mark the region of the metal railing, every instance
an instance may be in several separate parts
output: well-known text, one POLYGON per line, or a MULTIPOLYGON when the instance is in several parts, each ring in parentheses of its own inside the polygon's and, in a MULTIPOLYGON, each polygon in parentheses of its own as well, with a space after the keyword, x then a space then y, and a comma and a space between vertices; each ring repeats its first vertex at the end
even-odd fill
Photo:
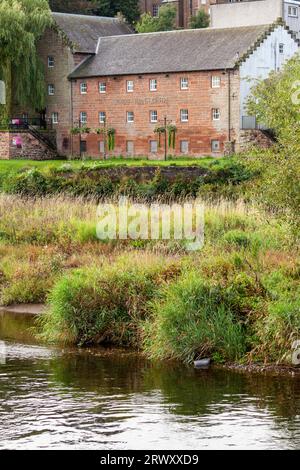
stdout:
POLYGON ((39 116, 35 117, 15 116, 10 119, 9 126, 10 130, 15 130, 28 129, 30 126, 35 128, 38 130, 52 130, 53 128, 52 120, 51 119, 47 119, 39 116))

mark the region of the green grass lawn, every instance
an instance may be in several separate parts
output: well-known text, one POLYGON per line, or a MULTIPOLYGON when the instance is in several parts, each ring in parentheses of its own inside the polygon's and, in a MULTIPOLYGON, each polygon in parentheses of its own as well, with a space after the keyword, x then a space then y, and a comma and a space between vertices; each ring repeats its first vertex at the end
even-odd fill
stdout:
POLYGON ((132 159, 116 158, 103 161, 104 160, 72 160, 74 161, 64 160, 38 161, 26 160, 0 160, 0 173, 6 173, 11 171, 15 172, 24 168, 35 168, 46 171, 50 168, 59 168, 66 165, 72 169, 89 168, 106 168, 120 166, 160 166, 199 166, 207 168, 212 168, 219 169, 227 166, 227 164, 231 162, 234 157, 218 158, 206 157, 197 159, 191 158, 170 159, 166 161, 153 161, 145 159, 132 159))

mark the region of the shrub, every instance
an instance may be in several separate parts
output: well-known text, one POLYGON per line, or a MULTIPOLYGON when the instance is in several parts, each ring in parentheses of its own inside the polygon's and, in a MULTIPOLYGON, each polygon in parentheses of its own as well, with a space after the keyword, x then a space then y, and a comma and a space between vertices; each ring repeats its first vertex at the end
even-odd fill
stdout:
POLYGON ((111 343, 118 346, 125 346, 140 347, 140 323, 146 317, 148 309, 148 302, 156 296, 158 284, 175 275, 178 268, 172 269, 169 262, 161 258, 153 257, 140 259, 124 256, 111 265, 109 261, 100 268, 89 268, 78 270, 64 276, 58 281, 50 295, 50 311, 42 321, 43 337, 49 340, 63 340, 83 345, 89 343, 111 343))
POLYGON ((145 324, 145 348, 152 359, 179 359, 189 363, 196 358, 217 353, 227 360, 239 359, 245 351, 244 337, 241 325, 237 320, 228 305, 220 287, 211 285, 199 277, 199 273, 191 271, 178 280, 165 288, 160 299, 155 302, 153 308, 153 318, 145 324))

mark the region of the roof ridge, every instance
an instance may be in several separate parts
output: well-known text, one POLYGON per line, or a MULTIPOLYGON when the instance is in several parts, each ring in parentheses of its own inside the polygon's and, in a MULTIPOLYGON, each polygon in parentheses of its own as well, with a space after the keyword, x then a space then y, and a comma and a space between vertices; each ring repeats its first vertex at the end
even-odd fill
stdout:
MULTIPOLYGON (((260 29, 264 28, 267 29, 275 23, 268 23, 266 24, 235 27, 221 28, 214 27, 202 28, 180 29, 176 30, 164 31, 151 32, 131 34, 125 34, 121 35, 122 38, 127 37, 142 37, 146 36, 148 37, 156 35, 163 35, 177 33, 192 33, 194 32, 201 33, 213 31, 222 31, 252 29, 260 29)), ((120 35, 114 35, 110 36, 106 36, 102 39, 120 38, 120 35)))
POLYGON ((52 14, 59 15, 70 16, 74 16, 80 18, 90 18, 102 20, 108 20, 112 21, 121 22, 118 17, 110 17, 94 15, 89 15, 70 13, 58 12, 54 12, 53 10, 52 14))

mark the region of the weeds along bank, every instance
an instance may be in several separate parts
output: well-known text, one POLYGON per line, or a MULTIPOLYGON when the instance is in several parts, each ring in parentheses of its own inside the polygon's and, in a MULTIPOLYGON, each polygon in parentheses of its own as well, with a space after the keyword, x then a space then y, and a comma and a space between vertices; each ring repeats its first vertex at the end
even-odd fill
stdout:
POLYGON ((96 201, 83 198, 71 198, 64 196, 34 198, 22 198, 18 196, 2 195, 0 201, 0 304, 49 301, 49 312, 41 322, 39 334, 47 341, 60 341, 78 344, 109 344, 133 347, 143 351, 152 359, 176 359, 189 362, 196 357, 209 354, 217 361, 251 360, 287 361, 293 340, 300 337, 300 263, 299 252, 289 237, 287 227, 266 213, 240 202, 207 203, 205 213, 205 246, 200 252, 186 253, 180 241, 112 241, 100 242, 96 237, 95 225, 96 201))
POLYGON ((63 163, 49 164, 37 167, 24 164, 19 166, 20 162, 13 162, 12 167, 5 165, 0 170, 0 192, 10 194, 17 194, 25 196, 40 196, 63 194, 75 197, 92 197, 101 200, 125 195, 135 199, 151 201, 156 199, 175 200, 179 198, 195 197, 199 194, 210 197, 216 195, 223 197, 238 198, 247 183, 253 179, 254 175, 235 159, 229 157, 228 159, 203 161, 192 166, 188 164, 179 168, 177 163, 161 162, 161 166, 150 167, 148 162, 135 166, 127 165, 122 166, 116 162, 107 162, 106 166, 97 162, 89 162, 80 164, 63 163), (167 163, 163 167, 162 163, 167 163))

